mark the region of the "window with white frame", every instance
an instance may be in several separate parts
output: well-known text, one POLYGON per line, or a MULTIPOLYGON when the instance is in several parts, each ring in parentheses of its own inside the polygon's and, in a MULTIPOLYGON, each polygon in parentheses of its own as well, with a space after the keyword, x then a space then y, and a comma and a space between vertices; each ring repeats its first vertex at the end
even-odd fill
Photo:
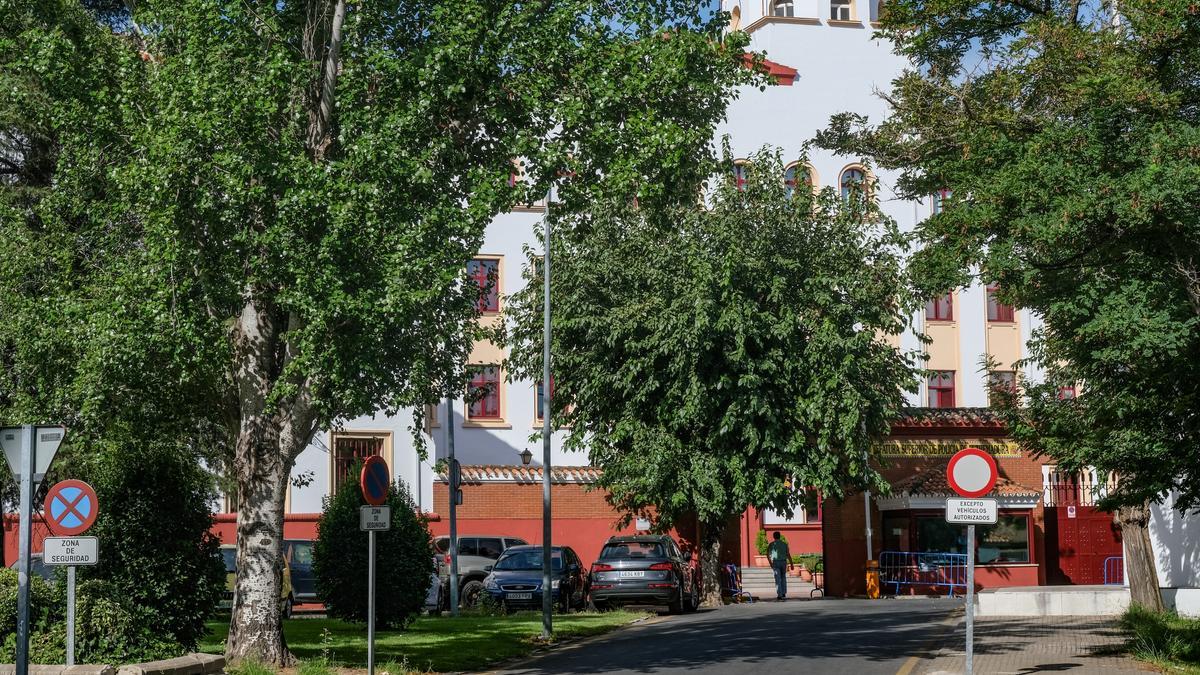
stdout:
POLYGON ((771 13, 773 16, 784 17, 795 17, 793 0, 774 0, 771 6, 772 10, 771 13))
POLYGON ((830 11, 830 19, 834 21, 852 21, 853 17, 851 0, 831 0, 830 11))

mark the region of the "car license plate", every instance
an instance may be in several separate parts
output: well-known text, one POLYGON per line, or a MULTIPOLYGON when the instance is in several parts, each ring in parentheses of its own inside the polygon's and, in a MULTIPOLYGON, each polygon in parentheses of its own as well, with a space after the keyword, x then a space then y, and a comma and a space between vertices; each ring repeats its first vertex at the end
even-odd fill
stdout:
POLYGON ((506 599, 513 600, 531 600, 533 594, 530 592, 511 592, 506 594, 506 599))
POLYGON ((639 570, 635 571, 618 571, 618 578, 643 578, 646 572, 639 570))

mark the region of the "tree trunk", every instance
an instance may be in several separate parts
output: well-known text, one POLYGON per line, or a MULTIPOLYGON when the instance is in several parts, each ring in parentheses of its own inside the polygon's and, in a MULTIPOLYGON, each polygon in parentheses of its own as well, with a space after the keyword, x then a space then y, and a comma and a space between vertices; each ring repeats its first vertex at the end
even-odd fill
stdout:
POLYGON ((1131 603, 1141 605, 1148 609, 1162 612, 1164 609, 1148 527, 1150 514, 1149 503, 1139 505, 1118 508, 1117 517, 1121 530, 1125 553, 1126 580, 1130 589, 1131 603))
POLYGON ((286 667, 294 663, 282 631, 281 595, 283 558, 282 554, 284 502, 289 472, 278 447, 267 438, 260 438, 251 461, 243 461, 245 449, 242 444, 255 442, 239 438, 239 459, 235 460, 239 506, 237 522, 237 570, 234 605, 225 657, 231 664, 246 660, 286 667))
POLYGON ((723 526, 717 526, 702 524, 701 529, 702 542, 700 559, 702 584, 702 606, 709 607, 720 607, 722 603, 722 572, 720 563, 721 541, 723 526))
MULTIPOLYGON (((238 498, 236 577, 234 603, 225 657, 232 665, 247 659, 283 667, 294 664, 282 631, 281 595, 283 560, 282 550, 285 497, 292 463, 313 434, 311 382, 299 383, 295 394, 277 403, 272 411, 265 405, 294 351, 281 332, 282 319, 265 290, 249 285, 245 290, 245 302, 233 336, 240 423, 233 462, 238 498)), ((289 330, 297 330, 300 320, 294 315, 287 318, 289 330)))

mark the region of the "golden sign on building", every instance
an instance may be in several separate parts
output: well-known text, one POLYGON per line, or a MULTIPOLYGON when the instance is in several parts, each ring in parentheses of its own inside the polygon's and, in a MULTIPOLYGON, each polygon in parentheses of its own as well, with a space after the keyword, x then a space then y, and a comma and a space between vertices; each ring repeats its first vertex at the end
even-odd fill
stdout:
POLYGON ((886 457, 948 457, 967 447, 979 448, 995 457, 1020 457, 1022 453, 1019 444, 1009 441, 958 439, 924 439, 920 440, 888 440, 876 448, 879 454, 886 457))

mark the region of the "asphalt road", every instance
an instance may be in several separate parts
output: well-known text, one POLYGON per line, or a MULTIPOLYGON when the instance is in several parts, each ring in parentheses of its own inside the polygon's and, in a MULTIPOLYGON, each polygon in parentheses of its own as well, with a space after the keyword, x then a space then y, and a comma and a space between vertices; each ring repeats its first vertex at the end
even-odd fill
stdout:
POLYGON ((499 672, 506 675, 692 673, 712 675, 778 675, 792 673, 807 675, 897 675, 911 656, 921 654, 950 629, 946 623, 962 600, 939 599, 869 600, 831 600, 762 602, 751 605, 732 605, 691 615, 658 619, 573 646, 567 646, 499 672))

